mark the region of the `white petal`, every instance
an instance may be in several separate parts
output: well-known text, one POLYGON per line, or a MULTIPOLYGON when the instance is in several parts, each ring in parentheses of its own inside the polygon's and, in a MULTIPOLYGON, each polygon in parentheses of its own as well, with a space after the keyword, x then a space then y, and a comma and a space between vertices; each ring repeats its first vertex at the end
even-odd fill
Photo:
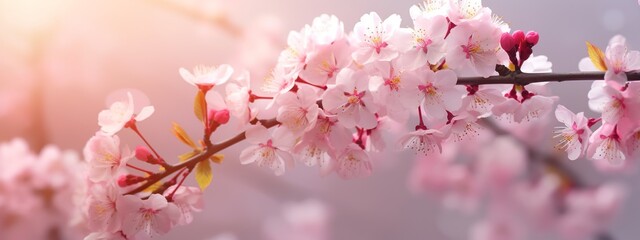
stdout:
POLYGON ((191 72, 184 68, 180 68, 179 71, 179 73, 184 80, 188 83, 195 86, 195 77, 191 72))
POLYGON ((146 119, 151 116, 154 112, 155 110, 153 106, 145 106, 147 107, 143 107, 138 115, 136 115, 135 120, 138 121, 142 121, 146 119))
POLYGON ((581 59, 578 66, 580 71, 586 72, 591 71, 599 71, 595 66, 593 63, 590 58, 586 57, 582 59, 581 59))

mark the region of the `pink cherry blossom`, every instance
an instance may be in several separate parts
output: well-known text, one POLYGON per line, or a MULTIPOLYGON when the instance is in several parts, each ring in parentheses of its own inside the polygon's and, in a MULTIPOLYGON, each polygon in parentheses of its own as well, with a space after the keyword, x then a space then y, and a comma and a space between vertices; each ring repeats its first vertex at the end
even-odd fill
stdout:
POLYGON ((375 128, 363 131, 362 138, 364 147, 366 151, 373 152, 381 152, 385 150, 388 142, 390 141, 392 134, 397 133, 401 127, 399 122, 396 121, 387 116, 379 117, 377 126, 375 128))
POLYGON ((319 108, 317 104, 316 105, 317 96, 311 86, 305 85, 301 85, 296 93, 288 92, 280 96, 277 102, 280 106, 278 110, 278 114, 276 120, 293 133, 299 133, 303 131, 307 131, 313 127, 318 116, 319 108))
POLYGON ((467 110, 474 113, 478 114, 479 117, 487 117, 491 115, 493 106, 500 104, 506 100, 501 92, 506 87, 502 86, 488 85, 482 85, 480 86, 467 86, 467 95, 463 97, 462 103, 463 109, 467 110))
POLYGON ((350 65, 352 61, 351 55, 353 51, 353 47, 345 40, 341 40, 334 42, 330 45, 321 47, 309 55, 306 67, 301 71, 299 75, 304 81, 320 86, 324 86, 327 84, 334 84, 336 77, 340 70, 350 65))
POLYGON ((416 84, 415 90, 420 97, 419 101, 421 101, 427 116, 427 122, 437 126, 440 123, 446 123, 447 111, 456 111, 461 107, 463 94, 463 90, 460 86, 456 86, 457 78, 456 74, 450 70, 441 70, 435 73, 428 69, 423 68, 415 73, 421 78, 416 84))
POLYGON ((344 24, 336 16, 332 15, 323 14, 314 19, 310 28, 310 36, 313 42, 318 45, 327 45, 331 44, 340 39, 344 38, 344 24))
POLYGON ((251 110, 249 107, 251 91, 250 79, 249 72, 243 71, 240 76, 233 79, 236 81, 232 81, 226 84, 226 95, 225 102, 232 116, 236 118, 242 123, 249 123, 251 116, 251 110))
POLYGON ((602 113, 602 121, 613 124, 617 123, 622 117, 631 117, 634 119, 638 119, 638 111, 633 110, 640 108, 640 97, 638 94, 639 86, 635 84, 631 84, 623 90, 618 90, 604 81, 594 81, 588 94, 589 102, 589 107, 596 112, 602 113))
POLYGON ((621 165, 626 158, 624 146, 621 141, 621 137, 617 128, 617 125, 607 124, 609 123, 605 123, 594 132, 589 140, 589 146, 587 150, 587 156, 595 160, 606 160, 610 163, 616 165, 621 165))
POLYGON ((517 85, 514 85, 512 89, 505 94, 507 98, 506 100, 492 108, 492 113, 498 117, 505 115, 508 119, 520 124, 523 120, 528 122, 542 118, 551 112, 556 101, 557 101, 558 97, 552 96, 545 96, 537 93, 539 92, 543 92, 543 85, 530 84, 525 87, 517 85))
POLYGON ((640 70, 640 51, 629 51, 627 47, 626 40, 622 35, 615 35, 610 41, 606 49, 606 62, 607 70, 605 76, 605 80, 611 81, 615 82, 618 86, 623 86, 627 81, 626 72, 640 70))
POLYGON ((400 28, 401 21, 401 17, 395 14, 382 21, 379 15, 375 11, 362 16, 359 22, 354 26, 353 35, 353 43, 357 48, 352 57, 358 63, 364 65, 376 61, 388 61, 397 57, 399 53, 407 51, 411 47, 410 43, 411 39, 411 34, 410 29, 400 28))
POLYGON ((453 116, 450 121, 451 126, 449 140, 455 143, 473 139, 481 134, 480 133, 484 128, 479 124, 477 122, 478 117, 476 115, 469 113, 465 111, 461 111, 457 116, 453 116))
POLYGON ((186 82, 190 84, 198 87, 206 91, 217 85, 221 85, 228 81, 233 73, 233 68, 229 65, 224 64, 216 67, 208 67, 201 65, 194 67, 193 73, 184 68, 180 68, 179 72, 181 76, 186 82))
POLYGON ((352 142, 351 132, 341 125, 337 123, 338 121, 335 116, 326 116, 321 110, 314 128, 304 134, 300 142, 294 147, 294 152, 298 154, 298 160, 311 167, 312 166, 319 165, 321 175, 325 175, 334 170, 334 163, 333 158, 336 158, 339 153, 336 151, 352 142))
POLYGON ((115 176, 118 172, 126 163, 129 157, 120 150, 120 141, 118 136, 113 136, 105 135, 98 131, 87 143, 84 149, 84 156, 89 164, 89 179, 95 182, 107 180, 115 176))
MULTIPOLYGON (((640 155, 640 125, 635 125, 637 126, 625 126, 626 128, 622 131, 627 133, 626 136, 623 136, 623 139, 626 144, 626 147, 627 153, 630 157, 634 157, 638 156, 639 153, 640 155)), ((623 126, 625 125, 620 125, 623 126)))
POLYGON ((288 48, 282 51, 278 59, 278 63, 276 67, 281 69, 283 75, 290 75, 294 79, 298 77, 298 73, 302 70, 308 60, 307 56, 314 47, 311 37, 312 31, 310 26, 307 25, 298 32, 294 31, 290 32, 287 39, 288 48))
POLYGON ((294 162, 292 155, 288 151, 292 149, 295 140, 293 134, 289 133, 284 127, 278 127, 271 135, 264 126, 258 124, 247 129, 245 133, 247 142, 251 143, 252 145, 241 152, 239 157, 241 164, 250 164, 255 162, 261 167, 268 167, 275 172, 276 175, 280 175, 284 174, 285 170, 293 166, 294 162))
POLYGON ((376 126, 377 122, 375 114, 377 107, 373 101, 373 97, 368 87, 369 83, 369 76, 363 71, 356 71, 344 68, 338 75, 336 85, 328 88, 322 97, 322 104, 326 111, 337 114, 340 124, 348 128, 359 126, 366 129, 370 129, 376 126))
POLYGON ((476 20, 480 18, 491 16, 491 10, 488 8, 482 6, 482 0, 449 0, 449 8, 448 17, 454 24, 459 25, 464 22, 472 20, 476 20))
POLYGON ((414 28, 412 29, 413 33, 412 49, 405 53, 405 57, 406 61, 402 64, 407 66, 406 69, 415 69, 423 66, 428 63, 431 64, 436 64, 444 57, 445 51, 445 36, 448 30, 449 24, 445 16, 436 16, 428 17, 424 15, 419 15, 413 19, 414 28))
POLYGON ((98 123, 101 127, 101 131, 109 135, 114 135, 127 125, 130 121, 141 121, 149 117, 154 111, 154 106, 146 106, 142 108, 138 114, 134 114, 134 105, 133 98, 130 92, 127 93, 128 98, 128 102, 120 101, 114 102, 109 109, 100 112, 98 118, 98 123))
POLYGON ((479 75, 483 77, 488 77, 494 74, 495 70, 495 66, 499 61, 498 57, 499 43, 502 32, 501 29, 491 24, 490 20, 486 19, 472 22, 464 22, 452 29, 447 39, 447 48, 446 57, 447 65, 458 73, 464 76, 469 75, 479 75))
POLYGON ((167 202, 167 200, 163 195, 157 194, 151 194, 148 199, 143 200, 136 196, 132 195, 127 195, 123 196, 118 204, 123 220, 122 224, 123 231, 126 235, 131 237, 136 236, 139 231, 143 230, 150 237, 157 235, 167 234, 180 217, 180 213, 175 204, 167 202))
POLYGON ((121 219, 118 210, 118 199, 122 197, 117 188, 113 183, 102 182, 102 183, 93 184, 89 190, 88 207, 88 217, 90 229, 94 231, 98 231, 115 232, 121 229, 121 219))
POLYGON ((588 125, 590 120, 585 117, 583 112, 575 114, 564 106, 558 105, 555 112, 556 119, 565 125, 565 127, 557 127, 560 129, 555 131, 556 135, 555 137, 560 138, 560 142, 556 146, 557 148, 566 150, 568 154, 568 158, 571 160, 575 160, 583 155, 587 148, 588 140, 591 133, 591 130, 588 125))
POLYGON ((442 142, 447 138, 449 133, 450 125, 446 125, 439 129, 417 129, 402 136, 398 141, 402 148, 407 149, 412 149, 416 151, 425 155, 431 154, 437 152, 435 151, 442 152, 442 142))
POLYGON ((185 225, 191 223, 193 220, 193 212, 198 212, 202 211, 204 205, 202 197, 202 192, 200 188, 194 187, 181 186, 176 190, 176 186, 172 186, 165 191, 165 197, 174 192, 171 201, 180 211, 180 217, 176 223, 176 224, 181 225, 185 225))
POLYGON ((418 18, 423 17, 429 18, 435 16, 442 16, 447 17, 449 9, 449 0, 425 0, 422 4, 414 5, 410 8, 410 15, 413 20, 418 18))
POLYGON ((339 176, 344 179, 350 179, 360 177, 365 177, 371 175, 372 171, 372 165, 369 158, 368 154, 361 148, 355 144, 350 144, 337 156, 336 161, 336 171, 339 176))
POLYGON ((382 108, 377 111, 382 112, 391 117, 400 121, 405 120, 408 116, 408 110, 413 111, 419 104, 419 98, 415 91, 420 78, 417 74, 412 71, 408 71, 399 61, 394 60, 389 62, 377 62, 372 64, 373 68, 370 72, 371 75, 369 83, 369 87, 374 97, 374 101, 382 108), (397 104, 387 104, 389 103, 399 103, 397 104))
POLYGON ((279 96, 289 91, 295 86, 295 82, 297 78, 297 74, 294 75, 290 73, 287 73, 285 68, 280 67, 276 67, 272 72, 270 76, 265 79, 262 86, 262 90, 267 93, 273 95, 273 102, 272 100, 266 108, 271 108, 276 101, 279 96))

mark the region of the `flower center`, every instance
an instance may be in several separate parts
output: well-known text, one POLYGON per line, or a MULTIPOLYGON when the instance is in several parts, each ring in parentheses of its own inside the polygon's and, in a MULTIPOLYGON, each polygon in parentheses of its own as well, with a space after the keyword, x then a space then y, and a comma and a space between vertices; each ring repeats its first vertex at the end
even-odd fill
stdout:
POLYGON ((428 83, 425 85, 419 85, 418 87, 420 91, 424 92, 424 94, 429 96, 433 96, 437 95, 437 89, 432 83, 428 83))
POLYGON ((428 46, 432 44, 432 40, 430 39, 418 38, 417 40, 416 38, 417 46, 417 47, 423 51, 426 55, 428 52, 428 46))
POLYGON ((472 54, 475 54, 481 52, 482 49, 480 48, 479 44, 472 42, 472 36, 470 36, 466 45, 461 45, 462 50, 466 55, 464 56, 468 59, 470 59, 472 54))
POLYGON ((393 76, 393 77, 385 79, 385 85, 389 86, 390 89, 394 91, 398 91, 399 89, 399 85, 401 82, 401 77, 399 76, 393 76))

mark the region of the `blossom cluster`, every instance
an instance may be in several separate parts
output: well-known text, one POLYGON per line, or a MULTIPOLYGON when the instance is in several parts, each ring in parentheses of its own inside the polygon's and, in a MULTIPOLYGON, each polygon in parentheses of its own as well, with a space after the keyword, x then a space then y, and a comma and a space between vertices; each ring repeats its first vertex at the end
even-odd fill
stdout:
POLYGON ((83 225, 80 211, 75 206, 82 200, 84 165, 76 153, 71 151, 62 151, 55 146, 46 146, 39 154, 33 153, 25 141, 21 139, 15 139, 0 145, 0 239, 78 239, 82 233, 83 225))
POLYGON ((289 32, 288 47, 280 53, 277 64, 261 86, 250 86, 247 73, 241 73, 226 86, 222 99, 234 120, 247 128, 246 139, 254 145, 241 153, 240 160, 243 164, 256 163, 260 166, 267 166, 279 176, 298 162, 311 166, 319 165, 322 175, 334 172, 345 179, 369 175, 372 170, 369 152, 383 151, 388 144, 415 150, 424 155, 440 151, 442 143, 457 142, 478 135, 478 119, 496 115, 513 122, 531 121, 549 113, 556 99, 542 95, 542 86, 503 85, 495 86, 456 86, 458 76, 497 76, 496 65, 509 65, 510 59, 518 59, 514 71, 537 72, 550 71, 550 64, 544 56, 531 57, 532 49, 538 42, 538 33, 517 31, 510 35, 508 26, 477 1, 465 4, 454 1, 430 1, 410 9, 413 28, 403 28, 400 16, 394 14, 384 19, 374 12, 363 15, 350 33, 345 32, 343 23, 335 16, 323 15, 314 19, 311 25, 306 25, 299 31, 289 32), (415 126, 394 140, 385 137, 393 125, 415 126), (262 119, 274 117, 280 125, 269 131, 265 126, 248 124, 255 118, 262 119), (506 35, 510 37, 510 48, 505 51, 503 43, 506 35), (253 103, 259 100, 267 101, 265 109, 253 103))
POLYGON ((588 43, 590 57, 582 60, 579 66, 581 71, 605 71, 604 80, 594 81, 588 94, 590 109, 601 114, 599 118, 587 118, 583 112, 575 114, 560 104, 555 112, 557 119, 565 125, 556 132, 561 141, 559 146, 567 150, 569 159, 574 160, 584 155, 596 161, 596 165, 605 169, 620 169, 633 163, 629 161, 640 152, 640 116, 637 111, 640 107, 640 82, 628 82, 626 72, 640 71, 640 52, 628 50, 625 38, 617 34, 610 41, 605 52, 588 43), (593 133, 591 127, 599 121, 603 122, 593 133))
POLYGON ((87 162, 86 192, 82 204, 82 217, 87 220, 87 227, 90 233, 85 239, 135 239, 141 231, 150 236, 158 235, 166 233, 175 225, 182 225, 190 223, 193 218, 192 212, 202 210, 201 189, 194 187, 176 185, 176 178, 184 173, 180 173, 168 184, 152 186, 140 194, 126 194, 134 185, 153 175, 151 171, 145 169, 143 164, 152 165, 162 168, 168 166, 158 154, 154 155, 148 148, 141 146, 132 151, 121 145, 119 137, 115 135, 124 128, 129 128, 139 133, 136 123, 149 117, 155 111, 152 106, 143 107, 136 115, 132 94, 128 93, 127 100, 114 102, 108 109, 99 113, 99 124, 101 128, 87 143, 84 149, 84 157, 87 162), (129 171, 136 171, 135 175, 129 171))
MULTIPOLYGON (((144 233, 151 236, 167 233, 172 227, 192 222, 193 213, 202 210, 202 192, 212 181, 212 163, 221 163, 223 158, 218 152, 244 139, 250 144, 237 157, 241 164, 254 164, 282 175, 297 164, 319 167, 321 176, 333 173, 345 179, 367 176, 373 172, 372 153, 392 149, 411 149, 426 159, 424 182, 442 190, 455 192, 454 197, 469 207, 474 206, 482 189, 499 195, 489 203, 506 207, 494 212, 510 211, 502 201, 518 203, 511 208, 520 209, 517 204, 531 204, 531 216, 541 212, 535 208, 557 202, 556 194, 562 191, 562 205, 570 209, 562 214, 544 207, 569 227, 559 230, 569 232, 597 224, 595 220, 614 211, 623 196, 618 188, 586 189, 563 192, 555 181, 540 176, 534 184, 518 184, 529 161, 523 152, 504 139, 486 147, 502 154, 480 154, 476 162, 467 165, 445 160, 446 149, 463 147, 471 141, 481 140, 486 130, 481 122, 485 119, 498 120, 500 124, 520 126, 537 123, 551 113, 558 98, 546 94, 544 83, 485 85, 481 82, 469 85, 457 85, 460 77, 506 75, 551 72, 551 64, 545 56, 533 56, 533 49, 540 41, 537 32, 513 31, 479 1, 454 1, 432 0, 410 8, 412 27, 404 29, 400 16, 396 14, 383 18, 374 12, 363 15, 351 32, 346 32, 343 23, 335 16, 321 15, 300 30, 290 32, 287 39, 287 48, 281 52, 269 76, 262 81, 252 81, 249 72, 225 64, 213 67, 198 66, 191 70, 180 68, 179 75, 196 89, 194 113, 202 125, 204 138, 196 142, 178 125, 174 124, 173 133, 192 150, 178 157, 180 162, 174 165, 161 156, 144 137, 137 124, 153 114, 153 106, 137 108, 130 93, 124 101, 117 101, 98 115, 99 130, 87 143, 84 152, 88 165, 87 190, 83 210, 92 233, 85 239, 134 239, 144 233), (132 130, 145 143, 131 151, 122 145, 117 134, 124 129, 132 130), (221 127, 231 128, 242 133, 224 142, 214 143, 210 136, 221 127), (534 202, 518 194, 532 190, 544 192, 549 198, 534 202), (184 180, 193 172, 200 188, 183 186, 184 180), (603 196, 603 202, 592 201, 592 195, 603 196)), ((638 52, 627 52, 623 38, 615 38, 605 54, 590 47, 591 60, 599 70, 606 71, 605 81, 596 82, 589 95, 591 108, 602 113, 602 126, 592 134, 590 128, 599 120, 585 118, 582 113, 576 114, 559 105, 555 114, 567 127, 558 131, 561 141, 560 147, 568 150, 570 159, 576 159, 586 152, 594 159, 607 159, 614 164, 637 151, 640 141, 639 122, 633 110, 638 99, 637 86, 626 82, 627 72, 638 70, 638 52)), ((503 229, 502 225, 515 223, 497 214, 475 230, 477 239, 497 239, 492 232, 503 229)))

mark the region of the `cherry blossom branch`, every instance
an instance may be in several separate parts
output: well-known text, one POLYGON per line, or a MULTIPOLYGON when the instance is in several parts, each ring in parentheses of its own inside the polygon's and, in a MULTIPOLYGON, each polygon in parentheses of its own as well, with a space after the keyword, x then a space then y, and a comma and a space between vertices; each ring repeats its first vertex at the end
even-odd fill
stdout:
MULTIPOLYGON (((604 79, 604 72, 598 72, 562 73, 517 73, 519 72, 506 73, 503 66, 498 66, 497 70, 506 76, 493 76, 488 78, 476 77, 465 77, 459 78, 457 84, 462 85, 504 84, 516 84, 525 85, 537 82, 548 82, 553 81, 557 82, 604 79)), ((215 154, 247 138, 243 132, 228 140, 218 144, 212 144, 206 138, 205 141, 207 143, 206 150, 194 156, 179 164, 167 167, 165 171, 151 176, 147 179, 145 183, 127 193, 128 194, 135 194, 143 191, 157 182, 174 173, 179 170, 186 168, 192 168, 199 162, 208 159, 215 154)), ((571 180, 572 185, 578 187, 583 187, 584 185, 576 175, 551 156, 547 154, 543 154, 536 151, 536 155, 541 156, 544 160, 545 164, 559 171, 559 173, 571 180)), ((627 75, 629 81, 640 80, 640 72, 629 72, 627 75)), ((269 128, 277 125, 277 121, 273 119, 259 121, 266 127, 269 128)), ((492 128, 499 134, 509 134, 502 130, 496 126, 492 128)), ((251 122, 256 123, 257 119, 251 122)))
MULTIPOLYGON (((603 80, 605 73, 603 72, 584 72, 562 73, 526 73, 512 72, 502 76, 494 76, 486 78, 480 77, 459 77, 457 83, 459 85, 475 85, 498 84, 514 84, 525 85, 540 82, 557 82, 574 81, 597 80, 603 80)), ((626 72, 628 81, 640 81, 640 71, 626 72)))
MULTIPOLYGON (((231 146, 242 141, 246 138, 245 131, 225 141, 218 144, 212 144, 208 139, 204 139, 207 145, 204 151, 176 165, 172 165, 165 168, 165 171, 151 175, 145 182, 145 183, 126 193, 127 194, 135 194, 141 192, 170 175, 185 168, 192 169, 198 163, 208 159, 215 154, 231 146)), ((271 128, 279 123, 274 119, 269 119, 267 120, 259 120, 260 123, 267 128, 271 128)), ((258 120, 254 120, 253 123, 259 122, 258 120)))

